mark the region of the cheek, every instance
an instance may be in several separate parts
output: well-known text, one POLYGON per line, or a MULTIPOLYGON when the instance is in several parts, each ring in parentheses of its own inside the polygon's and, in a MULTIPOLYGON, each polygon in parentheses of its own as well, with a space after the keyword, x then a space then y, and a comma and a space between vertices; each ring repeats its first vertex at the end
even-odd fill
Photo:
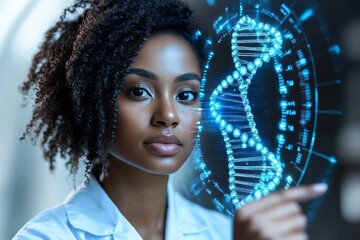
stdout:
POLYGON ((145 111, 141 111, 142 113, 140 118, 139 116, 139 112, 136 108, 129 106, 119 106, 118 120, 117 135, 118 139, 121 141, 128 139, 133 139, 137 138, 146 124, 146 113, 145 111))
POLYGON ((183 119, 185 128, 192 133, 188 136, 192 135, 190 136, 194 138, 196 137, 198 123, 200 120, 200 112, 197 107, 193 109, 191 109, 191 112, 187 111, 183 113, 183 119))

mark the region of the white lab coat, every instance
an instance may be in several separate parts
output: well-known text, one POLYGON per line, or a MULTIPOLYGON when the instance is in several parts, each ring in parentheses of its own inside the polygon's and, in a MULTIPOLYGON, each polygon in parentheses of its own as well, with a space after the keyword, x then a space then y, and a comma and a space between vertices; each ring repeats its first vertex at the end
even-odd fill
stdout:
MULTIPOLYGON (((138 240, 142 239, 138 233, 128 220, 124 217, 99 184, 95 177, 91 176, 89 185, 82 184, 77 190, 72 191, 63 203, 56 207, 45 210, 29 221, 17 234, 13 239, 30 240, 37 240, 41 239, 52 240, 81 240, 86 239, 93 240, 97 239, 108 240, 119 240, 121 239, 138 240)), ((225 240, 231 238, 231 219, 215 211, 209 210, 189 201, 182 196, 169 184, 168 189, 168 206, 166 222, 165 240, 225 240)), ((147 199, 143 199, 145 205, 147 199)))

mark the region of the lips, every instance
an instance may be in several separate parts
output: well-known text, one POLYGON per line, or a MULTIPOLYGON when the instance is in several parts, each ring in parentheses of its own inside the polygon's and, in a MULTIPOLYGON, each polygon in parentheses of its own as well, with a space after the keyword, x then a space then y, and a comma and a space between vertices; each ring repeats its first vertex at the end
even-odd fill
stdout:
POLYGON ((180 141, 176 136, 172 135, 159 135, 157 136, 149 139, 144 142, 145 147, 152 153, 159 156, 171 156, 177 154, 180 150, 182 145, 180 141))

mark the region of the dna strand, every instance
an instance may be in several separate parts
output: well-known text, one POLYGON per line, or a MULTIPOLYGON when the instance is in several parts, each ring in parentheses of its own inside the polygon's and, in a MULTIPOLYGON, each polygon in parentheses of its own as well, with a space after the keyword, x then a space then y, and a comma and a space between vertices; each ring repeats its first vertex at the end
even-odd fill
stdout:
POLYGON ((267 63, 279 53, 283 42, 281 33, 274 28, 269 24, 259 23, 247 16, 243 16, 237 23, 232 34, 231 45, 232 55, 236 70, 230 75, 229 75, 215 88, 210 97, 210 109, 211 115, 219 126, 222 135, 224 140, 228 160, 229 188, 232 203, 237 209, 247 203, 267 195, 276 188, 282 177, 283 168, 280 159, 263 144, 254 120, 248 96, 248 89, 258 69, 267 63))

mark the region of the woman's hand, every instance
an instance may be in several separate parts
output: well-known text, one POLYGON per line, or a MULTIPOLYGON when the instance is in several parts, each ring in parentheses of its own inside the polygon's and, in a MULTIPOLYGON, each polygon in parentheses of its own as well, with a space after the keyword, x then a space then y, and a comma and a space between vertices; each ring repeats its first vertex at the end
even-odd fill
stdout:
POLYGON ((261 199, 244 206, 237 211, 234 218, 233 237, 234 240, 281 240, 299 240, 308 239, 305 229, 307 220, 300 207, 299 202, 306 201, 317 197, 325 193, 327 189, 327 185, 323 184, 313 184, 315 185, 295 187, 288 190, 281 190, 273 193, 261 199))

